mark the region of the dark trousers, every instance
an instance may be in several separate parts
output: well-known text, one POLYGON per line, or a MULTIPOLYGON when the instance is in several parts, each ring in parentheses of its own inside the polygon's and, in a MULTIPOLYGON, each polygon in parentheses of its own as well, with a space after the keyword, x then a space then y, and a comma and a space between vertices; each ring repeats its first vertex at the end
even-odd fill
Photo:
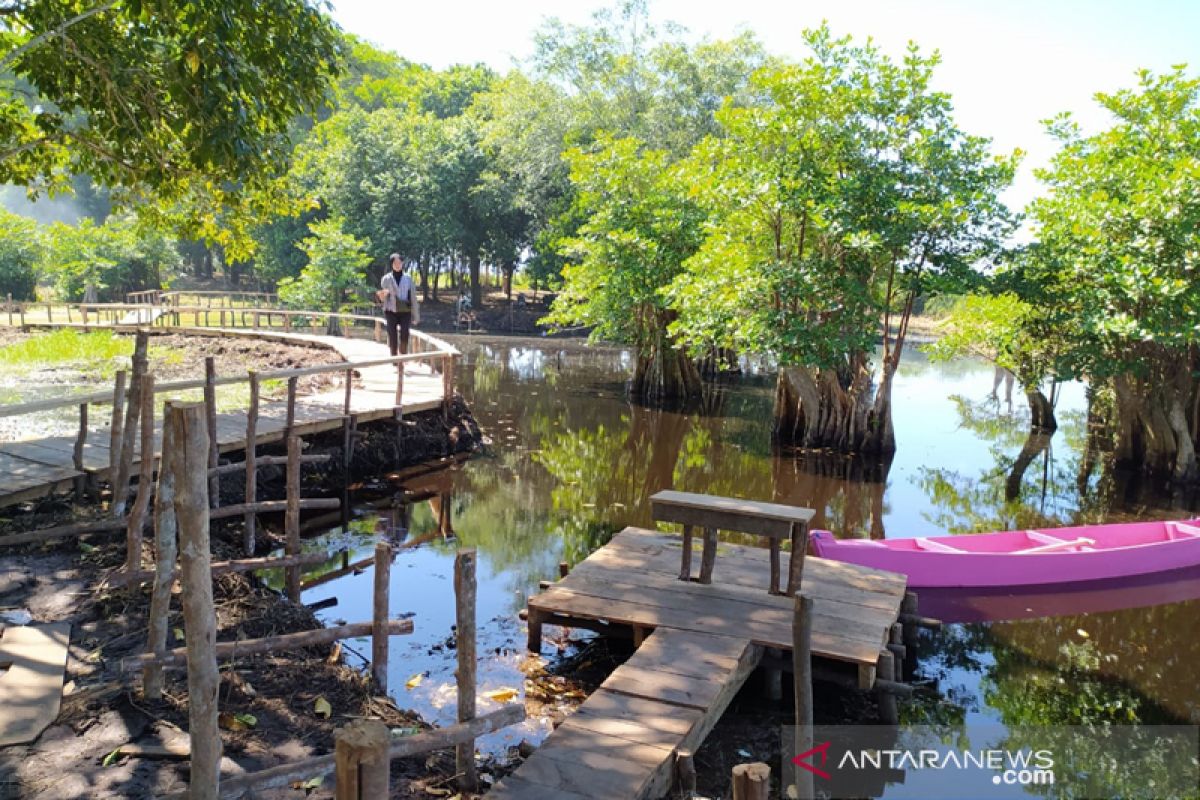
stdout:
POLYGON ((390 311, 385 311, 386 325, 389 349, 392 356, 400 354, 407 354, 412 314, 411 311, 400 312, 390 311))

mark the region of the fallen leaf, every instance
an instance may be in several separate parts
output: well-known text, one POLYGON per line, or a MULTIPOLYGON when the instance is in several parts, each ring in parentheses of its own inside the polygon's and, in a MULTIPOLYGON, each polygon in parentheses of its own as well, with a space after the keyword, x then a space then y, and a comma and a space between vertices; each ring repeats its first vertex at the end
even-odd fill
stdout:
POLYGON ((219 726, 227 730, 236 731, 242 731, 254 728, 257 724, 257 718, 252 714, 221 712, 218 718, 219 726))
POLYGON ((102 761, 102 767, 108 767, 117 763, 123 755, 121 749, 117 748, 108 754, 102 761))
POLYGON ((306 781, 301 784, 300 788, 306 790, 313 790, 321 787, 324 780, 324 776, 317 776, 306 781))
POLYGON ((411 677, 406 683, 406 688, 413 689, 417 687, 421 684, 425 677, 424 673, 417 673, 411 677))
POLYGON ((330 718, 332 711, 331 703, 323 696, 317 698, 314 704, 314 710, 316 714, 326 719, 330 718))
POLYGON ((503 688, 482 693, 483 696, 498 703, 506 703, 512 700, 518 696, 518 690, 510 688, 503 688))
POLYGON ((427 787, 425 790, 426 794, 437 797, 451 797, 452 791, 448 789, 436 787, 427 787))
POLYGON ((1089 634, 1086 630, 1082 629, 1077 629, 1076 633, 1081 637, 1086 639, 1087 638, 1091 638, 1089 634))
POLYGON ((177 640, 186 640, 185 634, 183 629, 178 627, 173 629, 173 634, 177 640))

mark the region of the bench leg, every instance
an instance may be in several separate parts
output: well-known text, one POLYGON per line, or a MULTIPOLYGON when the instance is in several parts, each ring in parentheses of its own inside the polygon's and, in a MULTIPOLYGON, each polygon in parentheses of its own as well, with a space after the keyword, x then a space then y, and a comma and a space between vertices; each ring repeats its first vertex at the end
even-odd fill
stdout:
POLYGON ((770 582, 769 593, 773 595, 779 594, 781 568, 780 567, 780 540, 776 538, 771 538, 769 544, 770 566, 770 582))
POLYGON ((789 561, 789 574, 786 594, 793 597, 800 587, 803 566, 807 547, 807 529, 805 524, 793 523, 791 527, 791 553, 789 561))
POLYGON ((691 525, 683 525, 683 534, 681 564, 679 579, 683 581, 691 581, 692 544, 693 542, 693 529, 691 525))
POLYGON ((710 584, 715 563, 717 544, 717 530, 707 526, 704 530, 704 540, 699 578, 699 582, 703 584, 710 584))

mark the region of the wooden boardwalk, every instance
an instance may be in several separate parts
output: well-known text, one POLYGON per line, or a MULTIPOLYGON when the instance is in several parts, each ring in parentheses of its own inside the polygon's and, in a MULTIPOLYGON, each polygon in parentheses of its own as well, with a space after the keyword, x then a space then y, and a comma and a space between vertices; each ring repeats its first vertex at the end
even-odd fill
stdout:
MULTIPOLYGON (((73 466, 74 435, 0 442, 0 508, 71 487, 79 473, 73 466)), ((396 368, 386 364, 358 369, 351 400, 351 413, 362 423, 395 415, 396 368)), ((197 335, 244 336, 329 347, 348 361, 363 361, 388 357, 387 345, 367 340, 286 332, 268 332, 233 329, 205 329, 197 335)), ((343 417, 344 389, 340 387, 316 394, 297 397, 294 431, 301 436, 341 428, 343 417)), ((426 363, 405 363, 402 411, 407 414, 441 407, 444 397, 444 379, 426 363)), ((89 426, 83 454, 84 473, 105 479, 110 467, 110 430, 107 424, 109 414, 96 414, 106 424, 89 426)), ((255 435, 257 445, 281 441, 286 423, 286 401, 262 401, 255 435)), ((247 422, 245 410, 217 414, 218 442, 221 452, 244 450, 246 446, 247 422)), ((155 450, 157 456, 161 440, 161 414, 157 414, 155 450)))
MULTIPOLYGON (((764 589, 770 557, 766 549, 720 544, 713 584, 679 581, 681 537, 629 527, 579 565, 569 575, 528 601, 529 625, 632 626, 635 640, 646 637, 635 653, 510 776, 499 782, 487 796, 499 800, 659 797, 670 789, 676 751, 697 749, 768 648, 791 652, 795 598, 770 594, 764 589)), ((907 583, 901 575, 810 557, 805 560, 800 591, 814 599, 812 658, 857 675, 858 685, 866 690, 875 684, 875 665, 899 614, 907 583)))

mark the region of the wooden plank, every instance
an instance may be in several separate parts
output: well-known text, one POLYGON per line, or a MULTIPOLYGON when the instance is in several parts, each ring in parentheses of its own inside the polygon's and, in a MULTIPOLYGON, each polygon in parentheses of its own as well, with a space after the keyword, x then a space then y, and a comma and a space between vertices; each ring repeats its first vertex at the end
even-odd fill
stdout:
POLYGON ((666 703, 694 708, 702 712, 710 706, 720 692, 723 684, 722 675, 718 673, 705 677, 676 674, 668 671, 669 665, 646 668, 625 664, 612 673, 602 686, 605 690, 649 699, 656 699, 666 703))
MULTIPOLYGON (((790 617, 782 620, 776 610, 763 607, 749 617, 737 614, 717 601, 700 608, 694 603, 683 602, 684 608, 648 605, 624 599, 621 591, 606 592, 607 596, 585 595, 554 587, 529 599, 529 609, 548 613, 562 613, 573 616, 602 619, 623 624, 673 628, 684 630, 698 630, 739 639, 748 638, 758 644, 788 650, 791 645, 790 617)), ((872 643, 844 635, 845 620, 818 616, 814 621, 813 650, 819 656, 856 663, 874 662, 882 645, 884 632, 880 630, 880 640, 872 643)))
POLYGON ((693 708, 665 703, 641 697, 598 689, 563 724, 586 728, 600 733, 654 746, 666 746, 675 747, 703 716, 703 712, 693 708))
POLYGON ((574 728, 555 732, 514 774, 519 778, 559 790, 603 798, 636 798, 644 796, 643 791, 657 770, 670 759, 669 751, 580 728, 574 728))
POLYGON ((59 623, 6 628, 0 634, 0 663, 11 664, 8 670, 0 673, 0 741, 0 747, 31 742, 57 718, 60 708, 70 635, 70 623, 59 623))
POLYGON ((582 794, 569 791, 559 786, 551 787, 536 783, 513 774, 504 778, 485 794, 489 800, 593 800, 597 795, 582 794))
MULTIPOLYGON (((790 625, 793 605, 787 597, 763 593, 755 595, 708 592, 714 586, 659 579, 663 586, 654 585, 653 578, 637 582, 621 581, 611 574, 599 576, 591 569, 582 574, 575 573, 550 587, 555 590, 613 599, 628 599, 632 602, 657 607, 683 610, 696 609, 698 613, 717 614, 733 620, 744 619, 772 625, 790 625)), ((884 642, 891 626, 897 619, 898 607, 890 611, 823 601, 816 615, 827 619, 823 629, 879 647, 884 642)), ((703 630, 702 625, 691 625, 688 629, 703 630)))
MULTIPOLYGON (((645 590, 682 594, 694 597, 713 597, 783 609, 786 599, 779 595, 769 595, 764 590, 717 582, 708 586, 675 580, 664 573, 621 566, 619 570, 606 567, 605 562, 588 559, 578 565, 573 573, 578 579, 612 581, 615 574, 645 590)), ((811 581, 804 584, 805 592, 819 599, 825 608, 824 613, 849 619, 878 618, 879 624, 893 624, 898 612, 898 596, 871 592, 858 592, 829 581, 811 581)), ((572 581, 560 582, 559 587, 571 588, 572 581)))

